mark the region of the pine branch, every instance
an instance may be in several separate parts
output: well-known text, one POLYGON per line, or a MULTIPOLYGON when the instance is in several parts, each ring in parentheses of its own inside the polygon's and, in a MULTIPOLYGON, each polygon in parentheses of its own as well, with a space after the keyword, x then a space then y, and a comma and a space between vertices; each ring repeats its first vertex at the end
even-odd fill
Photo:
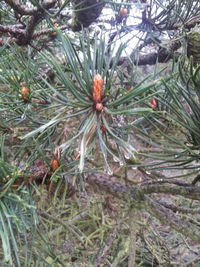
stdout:
POLYGON ((169 27, 159 27, 159 24, 158 26, 161 31, 168 30, 177 30, 183 27, 188 30, 190 30, 190 29, 195 27, 196 25, 200 23, 200 15, 196 15, 198 16, 194 16, 187 20, 186 22, 182 23, 177 23, 173 25, 172 25, 169 27))
POLYGON ((129 248, 129 252, 128 267, 134 267, 136 262, 136 249, 137 247, 136 240, 138 229, 138 219, 139 217, 138 210, 134 208, 131 208, 129 215, 129 225, 130 237, 129 248))
POLYGON ((189 237, 193 240, 199 243, 200 243, 200 230, 191 223, 177 217, 173 212, 159 204, 159 203, 155 201, 149 197, 145 196, 143 205, 144 204, 143 208, 158 219, 163 223, 168 225, 175 230, 180 233, 187 237, 189 237))
MULTIPOLYGON (((181 46, 181 42, 179 41, 175 41, 167 48, 161 48, 157 51, 159 52, 146 53, 148 54, 142 55, 140 54, 137 59, 133 59, 133 63, 140 66, 143 65, 153 65, 157 63, 157 62, 162 63, 166 63, 171 59, 173 58, 174 52, 178 50, 181 46)), ((129 64, 130 59, 127 57, 121 57, 118 63, 119 66, 123 64, 129 64)), ((160 43, 162 44, 159 45, 164 47, 164 44, 160 43)), ((134 55, 131 56, 134 57, 134 55)))
POLYGON ((19 25, 11 25, 7 26, 3 25, 0 24, 0 31, 4 33, 9 33, 13 35, 14 36, 18 36, 20 34, 24 35, 22 34, 24 34, 24 30, 21 28, 24 28, 22 24, 20 28, 19 25))
MULTIPOLYGON (((53 32, 55 32, 55 30, 53 29, 43 29, 45 30, 38 31, 33 33, 33 37, 32 35, 33 39, 34 39, 44 35, 49 34, 53 32)), ((69 25, 65 25, 63 26, 56 28, 60 30, 62 31, 69 28, 69 25)))
POLYGON ((189 186, 184 188, 183 186, 165 185, 160 186, 158 185, 154 185, 145 187, 139 186, 135 186, 129 187, 114 181, 110 179, 107 175, 101 174, 89 174, 86 180, 90 183, 96 184, 103 188, 110 193, 119 198, 121 198, 133 204, 135 208, 143 209, 150 213, 162 222, 170 226, 178 232, 190 238, 195 241, 200 242, 200 233, 199 229, 192 224, 177 217, 174 212, 163 206, 149 197, 144 194, 159 193, 165 193, 177 195, 181 195, 189 198, 196 199, 200 200, 200 187, 189 186))
POLYGON ((97 174, 88 175, 87 179, 89 183, 93 183, 98 184, 114 195, 119 198, 126 199, 133 199, 138 201, 138 200, 142 199, 144 195, 147 195, 157 193, 162 193, 167 194, 178 195, 191 199, 200 200, 200 186, 195 186, 188 183, 184 185, 164 184, 160 184, 160 178, 158 182, 159 183, 150 184, 146 185, 141 184, 134 186, 127 186, 112 180, 110 177, 104 174, 96 173, 97 174))
POLYGON ((180 186, 168 184, 158 185, 159 184, 155 184, 153 185, 141 186, 138 190, 137 194, 138 193, 139 193, 143 195, 146 194, 158 193, 162 193, 174 195, 178 195, 191 199, 200 200, 200 186, 196 187, 198 186, 194 187, 193 185, 189 186, 180 186))
POLYGON ((36 11, 37 13, 37 8, 35 7, 31 7, 31 8, 25 5, 22 5, 16 2, 18 1, 15 0, 5 0, 5 2, 13 8, 15 12, 16 12, 22 15, 31 15, 35 14, 36 11))
MULTIPOLYGON (((35 36, 34 36, 33 36, 35 29, 39 22, 41 22, 44 18, 44 17, 46 10, 51 9, 56 4, 56 0, 50 0, 46 1, 40 6, 36 8, 35 7, 31 8, 26 7, 25 5, 21 5, 11 0, 6 0, 6 1, 14 10, 17 14, 26 15, 30 15, 30 17, 26 25, 21 24, 21 26, 18 24, 10 26, 8 26, 0 25, 0 31, 4 33, 10 33, 12 37, 16 38, 15 39, 11 38, 10 41, 11 42, 15 41, 18 45, 26 45, 30 44, 33 39, 35 36)), ((7 42, 2 40, 1 41, 1 45, 5 44, 7 42)), ((39 35, 35 35, 37 36, 41 36, 39 35)))
POLYGON ((39 12, 40 11, 44 9, 49 9, 53 7, 57 1, 58 0, 48 0, 43 3, 40 8, 36 7, 29 7, 25 5, 17 3, 19 2, 15 0, 5 0, 6 3, 12 7, 15 12, 21 15, 29 15, 33 16, 39 12))
POLYGON ((159 204, 173 211, 174 212, 179 212, 185 214, 200 214, 200 208, 190 208, 180 207, 173 204, 171 204, 164 202, 159 201, 159 204))
POLYGON ((98 267, 101 266, 101 265, 104 261, 112 246, 116 238, 120 228, 121 224, 118 224, 110 233, 107 239, 106 239, 104 244, 100 249, 97 256, 96 257, 94 261, 94 266, 98 267))

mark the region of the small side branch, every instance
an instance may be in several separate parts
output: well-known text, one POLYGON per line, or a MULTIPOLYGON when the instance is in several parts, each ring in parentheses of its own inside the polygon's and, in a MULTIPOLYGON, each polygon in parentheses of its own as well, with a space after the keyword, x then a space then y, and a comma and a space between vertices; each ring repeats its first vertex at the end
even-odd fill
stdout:
POLYGON ((94 261, 94 266, 99 267, 97 266, 101 266, 101 265, 104 261, 115 240, 117 236, 117 234, 119 230, 119 225, 118 225, 113 229, 115 230, 112 230, 110 234, 106 240, 105 243, 99 251, 99 252, 97 256, 94 261))
POLYGON ((199 243, 200 243, 200 229, 199 229, 192 224, 184 220, 179 218, 171 211, 149 197, 145 195, 144 200, 144 204, 143 208, 163 223, 168 225, 177 231, 185 236, 189 237, 193 240, 199 243))
POLYGON ((178 212, 184 214, 200 214, 200 208, 190 208, 180 207, 173 204, 169 204, 165 202, 160 202, 159 200, 159 204, 173 211, 174 212, 178 212))
POLYGON ((137 194, 146 195, 148 195, 154 193, 162 193, 174 195, 179 195, 187 198, 196 200, 200 200, 200 186, 192 186, 194 185, 187 186, 183 186, 171 184, 161 184, 163 185, 157 184, 152 184, 148 185, 141 185, 140 188, 135 188, 134 191, 134 195, 136 190, 137 192, 137 194))
POLYGON ((136 241, 138 226, 138 222, 137 224, 138 218, 138 210, 136 208, 132 207, 130 211, 129 218, 130 237, 129 250, 129 256, 128 263, 128 267, 133 267, 135 266, 136 256, 136 247, 137 249, 136 241))

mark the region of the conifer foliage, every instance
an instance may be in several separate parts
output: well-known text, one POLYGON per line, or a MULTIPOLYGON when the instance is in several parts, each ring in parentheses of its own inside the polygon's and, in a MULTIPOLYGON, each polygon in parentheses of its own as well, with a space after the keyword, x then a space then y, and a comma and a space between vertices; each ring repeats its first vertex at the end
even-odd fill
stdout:
POLYGON ((181 242, 178 233, 189 240, 184 242, 196 250, 200 241, 200 232, 198 224, 200 194, 199 177, 200 121, 200 84, 199 39, 200 6, 199 1, 192 0, 184 1, 174 0, 102 1, 48 0, 44 1, 26 0, 6 0, 0 2, 0 204, 0 266, 81 266, 134 266, 135 261, 142 266, 147 266, 154 261, 153 266, 173 266, 172 262, 193 264, 200 261, 198 254, 193 260, 186 258, 180 259, 173 254, 172 247, 176 239, 181 242), (170 240, 163 241, 163 232, 154 228, 158 223, 161 229, 164 225, 171 226, 167 233, 170 240), (162 248, 171 253, 164 257, 162 248))

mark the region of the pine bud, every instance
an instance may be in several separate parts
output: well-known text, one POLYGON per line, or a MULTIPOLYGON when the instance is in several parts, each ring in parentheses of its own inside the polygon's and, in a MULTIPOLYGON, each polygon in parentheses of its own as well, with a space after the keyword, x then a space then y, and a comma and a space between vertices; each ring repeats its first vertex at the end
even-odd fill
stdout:
POLYGON ((30 92, 28 88, 23 86, 21 90, 21 96, 24 100, 28 100, 30 96, 30 92))
POLYGON ((124 8, 121 8, 119 12, 119 15, 121 19, 125 18, 126 17, 128 13, 128 9, 124 8))
MULTIPOLYGON (((58 36, 57 35, 57 33, 58 32, 55 31, 51 32, 51 36, 54 37, 58 36)), ((54 25, 54 28, 56 28, 60 25, 58 23, 54 23, 53 27, 54 25)))
POLYGON ((104 132, 104 134, 107 130, 105 125, 102 125, 101 128, 102 132, 104 132))
POLYGON ((54 172, 57 168, 58 170, 59 165, 59 161, 57 159, 53 159, 51 162, 51 171, 54 172))
POLYGON ((117 23, 121 23, 123 20, 128 14, 128 9, 124 8, 121 8, 119 11, 118 15, 116 19, 117 23))
POLYGON ((102 111, 104 107, 102 103, 96 103, 96 110, 98 111, 102 111))
POLYGON ((101 101, 103 94, 103 80, 100 74, 96 74, 93 79, 93 99, 95 103, 96 101, 96 103, 101 101))
POLYGON ((154 97, 152 97, 150 101, 150 106, 154 109, 158 108, 157 107, 157 103, 154 97))

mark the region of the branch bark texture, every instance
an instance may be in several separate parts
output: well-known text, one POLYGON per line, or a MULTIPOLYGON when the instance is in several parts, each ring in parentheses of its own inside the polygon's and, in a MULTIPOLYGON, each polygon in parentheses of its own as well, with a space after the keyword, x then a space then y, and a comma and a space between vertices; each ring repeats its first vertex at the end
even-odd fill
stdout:
POLYGON ((200 243, 200 229, 191 223, 186 221, 179 217, 169 208, 154 200, 149 196, 150 194, 163 193, 167 194, 180 195, 184 197, 193 199, 200 200, 200 186, 195 186, 182 182, 183 185, 165 184, 159 185, 161 184, 144 185, 128 186, 114 181, 108 176, 104 174, 96 173, 88 175, 87 180, 88 183, 96 184, 116 197, 124 200, 137 209, 146 211, 165 224, 169 225, 173 229, 199 243, 200 243))

